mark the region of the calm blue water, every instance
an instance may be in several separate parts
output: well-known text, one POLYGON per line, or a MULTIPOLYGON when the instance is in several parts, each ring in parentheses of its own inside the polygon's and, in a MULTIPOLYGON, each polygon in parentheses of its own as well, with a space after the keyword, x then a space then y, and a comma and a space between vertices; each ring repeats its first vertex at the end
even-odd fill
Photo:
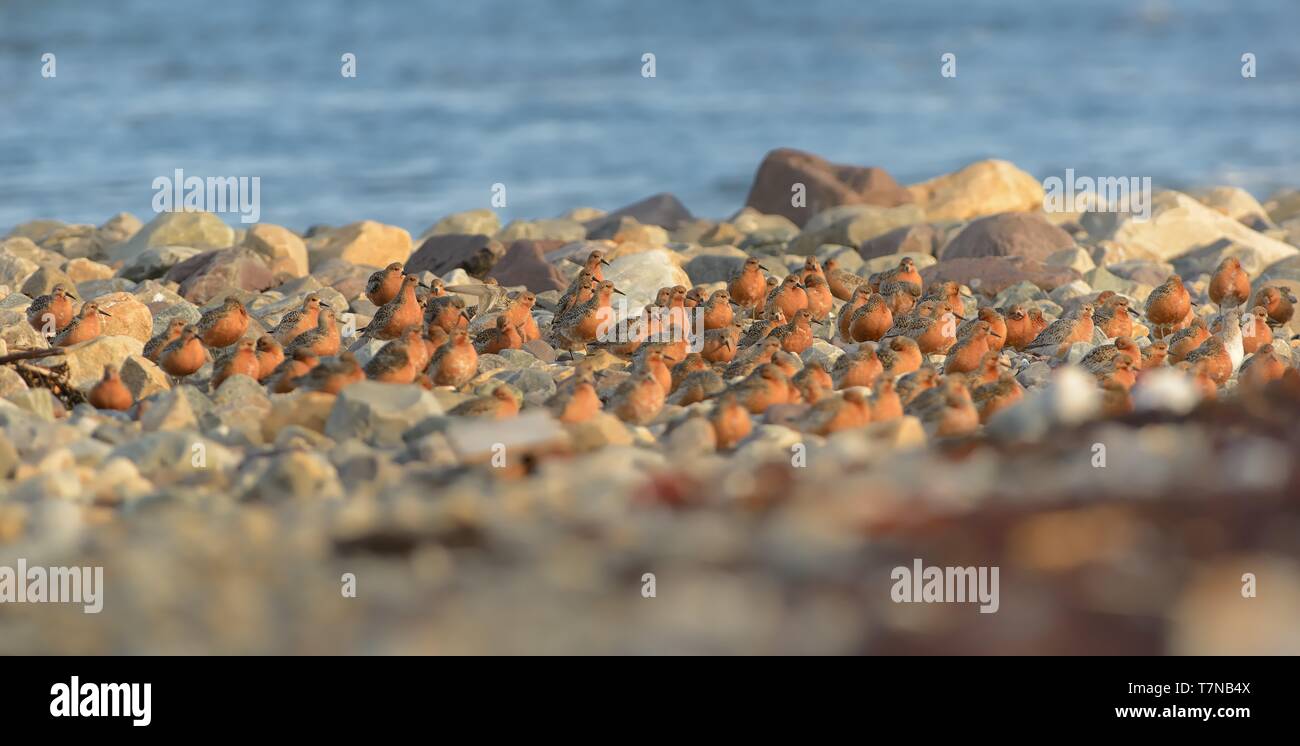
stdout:
POLYGON ((612 208, 658 191, 674 191, 696 214, 722 216, 738 208, 762 154, 778 145, 804 148, 844 162, 885 166, 903 181, 919 180, 986 156, 1009 158, 1041 179, 1073 166, 1079 174, 1146 175, 1167 186, 1237 183, 1262 197, 1277 186, 1300 184, 1300 2, 1091 0, 1087 3, 1014 0, 784 1, 610 0, 532 1, 207 0, 203 2, 0 0, 0 231, 35 216, 98 223, 121 209, 151 218, 152 179, 182 167, 189 176, 261 176, 262 219, 295 227, 373 218, 419 230, 451 211, 487 206, 493 182, 508 186, 507 218, 552 216, 579 204, 612 208), (946 51, 958 55, 958 78, 939 77, 939 56, 946 51), (1258 56, 1259 77, 1246 81, 1240 74, 1242 52, 1258 56), (343 52, 358 55, 358 78, 339 75, 343 52), (39 76, 44 52, 57 54, 57 79, 39 76), (657 78, 641 78, 641 55, 657 55, 657 78))

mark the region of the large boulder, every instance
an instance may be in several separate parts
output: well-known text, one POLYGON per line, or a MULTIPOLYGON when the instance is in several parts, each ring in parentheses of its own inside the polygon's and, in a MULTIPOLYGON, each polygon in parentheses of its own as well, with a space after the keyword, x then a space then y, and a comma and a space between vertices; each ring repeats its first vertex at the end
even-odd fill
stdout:
POLYGON ((1074 245, 1074 240, 1069 234, 1049 221, 1040 213, 1007 213, 983 218, 973 221, 945 246, 941 253, 941 259, 995 256, 1016 256, 1044 261, 1053 254, 1074 245))
POLYGON ((1230 218, 1251 227, 1268 225, 1269 219, 1266 209, 1247 191, 1238 187, 1226 186, 1219 186, 1192 191, 1190 195, 1205 206, 1230 218))
POLYGON ((514 220, 493 236, 501 243, 507 246, 516 241, 527 239, 557 241, 564 243, 586 239, 587 232, 584 226, 576 221, 564 219, 514 220))
POLYGON ((236 233, 215 214, 199 211, 161 213, 142 228, 129 240, 114 246, 106 248, 105 252, 110 262, 127 261, 144 249, 154 246, 186 246, 201 250, 221 249, 233 245, 236 233))
POLYGON ((52 367, 62 363, 67 365, 70 385, 78 389, 85 389, 91 386, 102 377, 104 365, 118 366, 131 355, 142 355, 143 343, 134 337, 122 336, 101 336, 94 339, 66 348, 63 356, 54 356, 38 360, 37 364, 52 367))
POLYGON ((180 283, 179 294, 187 300, 201 305, 216 297, 228 294, 232 290, 260 292, 276 285, 276 279, 261 254, 249 248, 241 246, 228 249, 206 252, 191 258, 173 267, 166 275, 166 280, 180 283))
POLYGON ((28 277, 21 287, 20 292, 29 297, 34 298, 50 293, 56 285, 61 284, 70 289, 75 286, 75 282, 63 271, 54 267, 42 266, 38 270, 28 277))
POLYGON ((931 221, 969 220, 974 218, 1008 212, 1032 211, 1041 209, 1044 196, 1042 184, 1032 176, 1006 161, 986 160, 971 164, 954 173, 946 174, 908 187, 916 202, 922 206, 931 221))
POLYGON ((898 228, 863 242, 857 246, 858 253, 864 259, 901 253, 910 253, 934 255, 943 244, 945 235, 942 230, 931 224, 919 223, 898 228))
POLYGON ((761 213, 783 216, 803 227, 813 216, 831 207, 855 204, 867 204, 891 207, 914 201, 912 195, 903 188, 883 169, 836 164, 810 153, 785 148, 769 151, 757 170, 745 204, 761 213), (804 201, 800 206, 795 205, 796 185, 802 185, 804 201))
POLYGON ((147 342, 153 334, 153 318, 149 307, 138 299, 134 294, 126 292, 118 292, 99 296, 96 300, 100 307, 109 316, 101 317, 101 326, 103 335, 132 337, 142 342, 147 342))
POLYGON ((347 299, 354 299, 363 294, 369 275, 374 271, 374 267, 358 266, 342 260, 331 260, 312 267, 312 275, 321 285, 333 288, 347 299))
POLYGON ((73 283, 78 283, 86 281, 108 279, 115 274, 114 270, 108 266, 86 258, 77 258, 70 261, 62 268, 73 283))
POLYGON ((301 238, 287 228, 269 223, 259 223, 249 228, 242 244, 262 255, 273 273, 283 272, 295 277, 307 276, 309 269, 308 251, 305 244, 301 238))
POLYGON ((131 239, 145 226, 133 213, 120 212, 108 220, 97 229, 96 238, 101 254, 115 246, 131 239))
POLYGON ((1010 256, 985 256, 942 260, 935 265, 921 270, 923 281, 927 286, 932 282, 955 281, 968 286, 975 292, 993 297, 1006 288, 1024 282, 1029 282, 1047 291, 1083 278, 1077 271, 1066 268, 1049 266, 1039 260, 1010 256))
POLYGON ((615 298, 616 308, 620 300, 626 301, 629 314, 639 314, 644 306, 652 302, 660 287, 680 285, 690 287, 691 283, 690 277, 677 263, 673 252, 663 249, 655 249, 618 257, 604 270, 605 278, 613 282, 616 288, 625 294, 625 298, 615 298))
POLYGON ((405 265, 405 272, 416 274, 426 271, 442 276, 456 269, 463 269, 472 276, 481 278, 491 270, 504 254, 505 250, 501 243, 486 235, 443 234, 429 237, 415 253, 411 254, 405 265))
POLYGON ((1296 254, 1300 249, 1257 232, 1237 221, 1204 205, 1186 194, 1175 191, 1164 191, 1153 196, 1149 220, 1130 213, 1096 212, 1086 214, 1081 221, 1091 237, 1098 240, 1109 240, 1145 251, 1162 261, 1168 261, 1224 240, 1254 249, 1263 264, 1271 264, 1296 254))
POLYGON ((450 234, 489 235, 495 235, 500 229, 500 219, 493 210, 483 208, 456 213, 443 217, 434 225, 423 232, 417 240, 417 244, 422 244, 429 236, 450 234))
POLYGON ((118 272, 118 276, 137 282, 163 277, 172 267, 202 253, 199 249, 183 246, 151 246, 142 250, 127 260, 118 272))
POLYGON ((536 294, 550 290, 561 290, 567 287, 568 283, 563 274, 546 257, 547 252, 557 250, 567 244, 561 241, 535 240, 526 239, 513 242, 499 261, 489 273, 490 277, 495 278, 500 286, 505 287, 523 286, 536 294))
POLYGON ((14 288, 19 288, 40 268, 38 264, 24 257, 6 251, 0 250, 0 285, 5 285, 14 288))
POLYGON ((310 261, 313 267, 331 259, 342 259, 356 265, 383 267, 394 262, 406 262, 411 255, 412 241, 409 233, 400 227, 383 224, 375 221, 365 220, 331 231, 321 246, 310 252, 310 261))
POLYGON ((170 390, 171 386, 167 375, 155 363, 140 355, 130 355, 120 365, 120 377, 137 402, 162 391, 170 390))

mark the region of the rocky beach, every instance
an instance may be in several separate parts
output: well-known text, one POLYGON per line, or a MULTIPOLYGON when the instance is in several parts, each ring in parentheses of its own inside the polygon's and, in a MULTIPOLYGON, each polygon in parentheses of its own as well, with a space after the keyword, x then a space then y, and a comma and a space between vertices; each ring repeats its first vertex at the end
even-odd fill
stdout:
POLYGON ((1292 306, 1300 289, 1300 190, 1256 197, 1236 187, 1154 191, 1142 216, 1101 200, 1048 201, 1043 177, 993 159, 907 185, 883 168, 833 163, 811 153, 780 148, 757 165, 744 205, 728 216, 700 217, 667 192, 610 211, 579 205, 560 216, 502 222, 491 208, 431 217, 422 232, 369 220, 342 225, 233 224, 209 212, 117 213, 99 226, 33 218, 0 238, 0 565, 103 567, 103 610, 92 615, 76 605, 0 603, 0 654, 675 653, 1300 654, 1300 370, 1292 306), (927 565, 1000 568, 996 614, 965 604, 897 603, 890 573, 920 557, 927 565), (633 337, 611 338, 599 321, 632 321, 633 337))

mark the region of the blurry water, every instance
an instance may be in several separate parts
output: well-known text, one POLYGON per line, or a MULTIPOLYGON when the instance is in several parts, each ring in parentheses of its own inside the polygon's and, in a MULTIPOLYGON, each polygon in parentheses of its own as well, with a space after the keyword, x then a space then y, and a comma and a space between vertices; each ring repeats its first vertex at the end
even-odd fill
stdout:
POLYGON ((190 176, 261 176, 263 220, 295 227, 373 218, 419 230, 450 211, 487 206, 493 182, 508 186, 506 218, 551 216, 581 204, 612 208, 658 191, 674 191, 697 215, 724 216, 739 207, 764 152, 780 145, 807 149, 839 161, 886 167, 902 181, 919 180, 984 157, 1007 157, 1040 178, 1074 167, 1080 174, 1149 176, 1166 185, 1237 183, 1262 197, 1279 185, 1300 185, 1300 1, 1264 2, 1091 0, 1087 3, 1014 0, 782 1, 635 0, 512 1, 209 0, 205 2, 0 0, 0 231, 35 216, 98 223, 120 209, 150 219, 151 181, 180 167, 190 176), (939 77, 939 57, 946 51, 958 55, 958 78, 939 77), (1258 56, 1259 78, 1246 80, 1239 75, 1244 51, 1258 56), (358 78, 339 76, 343 52, 358 56, 358 78), (40 78, 40 57, 56 53, 58 78, 40 78), (657 78, 641 78, 641 55, 657 54, 657 78))

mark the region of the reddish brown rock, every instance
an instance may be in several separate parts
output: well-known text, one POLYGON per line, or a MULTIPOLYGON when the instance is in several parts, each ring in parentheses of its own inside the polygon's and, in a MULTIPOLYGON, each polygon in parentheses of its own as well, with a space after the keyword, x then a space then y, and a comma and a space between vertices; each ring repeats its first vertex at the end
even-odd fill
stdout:
POLYGON ((463 268, 472 276, 481 278, 488 274, 505 252, 504 246, 489 236, 465 234, 443 234, 429 237, 406 262, 405 272, 415 274, 428 271, 440 276, 458 268, 463 268))
POLYGON ((811 217, 828 208, 847 204, 870 204, 891 207, 914 202, 911 192, 899 185, 884 169, 835 164, 811 153, 785 148, 770 151, 759 166, 745 204, 765 214, 783 214, 802 228, 811 217), (803 184, 806 189, 806 204, 800 208, 791 205, 794 184, 803 184))
POLYGON ((165 276, 165 280, 179 282, 178 294, 190 301, 201 305, 216 297, 226 294, 233 289, 258 292, 274 287, 277 283, 264 258, 254 250, 242 246, 205 252, 185 260, 172 267, 165 276))
POLYGON ((500 286, 506 287, 523 286, 535 293, 539 293, 554 289, 561 290, 567 288, 568 283, 555 265, 547 261, 546 254, 567 244, 563 241, 523 239, 513 242, 499 261, 489 273, 490 277, 495 278, 500 286))
POLYGON ((323 285, 333 288, 349 300, 354 299, 361 295, 364 291, 369 277, 377 268, 364 265, 354 265, 345 260, 336 259, 326 261, 312 269, 312 276, 323 285))
POLYGON ((638 224, 659 226, 669 231, 675 230, 680 225, 695 218, 674 195, 667 193, 660 193, 614 211, 585 223, 589 237, 598 234, 607 234, 611 236, 615 233, 614 226, 622 223, 624 218, 632 218, 638 224))
POLYGON ((953 281, 970 286, 972 291, 992 297, 1004 289, 1021 282, 1031 282, 1046 291, 1083 278, 1077 271, 1066 268, 1048 266, 1038 260, 1019 257, 988 256, 946 259, 921 271, 923 282, 927 287, 934 282, 953 281))
POLYGON ((1074 240, 1068 233, 1051 223, 1041 213, 1004 213, 975 220, 968 225, 943 249, 941 259, 999 256, 1016 256, 1042 261, 1055 252, 1074 245, 1074 240))

